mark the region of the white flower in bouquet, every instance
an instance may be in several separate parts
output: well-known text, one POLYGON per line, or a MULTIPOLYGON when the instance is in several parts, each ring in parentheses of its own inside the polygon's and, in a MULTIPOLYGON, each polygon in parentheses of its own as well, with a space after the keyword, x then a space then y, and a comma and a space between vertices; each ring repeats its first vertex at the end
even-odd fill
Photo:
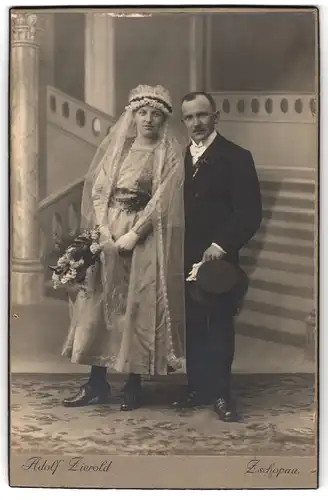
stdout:
POLYGON ((90 234, 91 238, 93 241, 97 241, 99 237, 99 232, 95 229, 91 231, 90 234))
POLYGON ((80 235, 80 237, 87 238, 91 237, 90 236, 90 231, 86 230, 84 230, 80 235))
POLYGON ((59 258, 57 263, 59 266, 64 265, 68 263, 68 259, 66 255, 65 254, 59 258))
POLYGON ((84 259, 82 258, 78 261, 70 260, 70 267, 74 269, 75 269, 79 267, 83 266, 84 262, 84 259))
POLYGON ((101 247, 98 243, 93 243, 90 245, 90 249, 91 253, 95 254, 100 251, 101 247))
POLYGON ((76 269, 72 268, 74 269, 70 269, 67 273, 67 277, 70 279, 75 279, 77 275, 77 273, 76 269))
POLYGON ((52 275, 53 287, 54 289, 58 288, 58 287, 60 284, 60 277, 54 272, 52 275))

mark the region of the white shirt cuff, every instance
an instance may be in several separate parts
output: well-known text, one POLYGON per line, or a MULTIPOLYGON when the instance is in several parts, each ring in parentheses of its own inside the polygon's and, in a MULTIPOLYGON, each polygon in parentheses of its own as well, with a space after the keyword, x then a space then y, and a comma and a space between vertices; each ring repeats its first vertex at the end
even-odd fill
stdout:
POLYGON ((213 245, 216 247, 225 254, 226 254, 225 250, 217 244, 214 242, 212 242, 212 246, 213 245))

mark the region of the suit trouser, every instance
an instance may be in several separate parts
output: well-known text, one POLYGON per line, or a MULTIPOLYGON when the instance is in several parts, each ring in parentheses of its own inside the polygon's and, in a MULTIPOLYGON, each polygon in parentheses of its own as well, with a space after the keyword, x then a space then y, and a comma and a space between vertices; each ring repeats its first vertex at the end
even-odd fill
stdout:
POLYGON ((204 395, 205 398, 213 400, 220 397, 230 399, 231 369, 234 356, 235 344, 234 319, 231 306, 229 307, 226 303, 218 301, 215 306, 206 306, 193 300, 190 296, 188 290, 188 285, 186 285, 186 344, 188 385, 190 390, 194 390, 204 395))

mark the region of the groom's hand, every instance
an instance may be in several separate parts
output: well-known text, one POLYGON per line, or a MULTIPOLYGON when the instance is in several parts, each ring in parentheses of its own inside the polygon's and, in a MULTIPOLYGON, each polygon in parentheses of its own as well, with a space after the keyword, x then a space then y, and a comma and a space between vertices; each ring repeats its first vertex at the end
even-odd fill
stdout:
POLYGON ((225 253, 221 248, 216 245, 212 244, 211 246, 207 248, 203 255, 202 261, 204 262, 218 259, 222 258, 225 254, 225 253))

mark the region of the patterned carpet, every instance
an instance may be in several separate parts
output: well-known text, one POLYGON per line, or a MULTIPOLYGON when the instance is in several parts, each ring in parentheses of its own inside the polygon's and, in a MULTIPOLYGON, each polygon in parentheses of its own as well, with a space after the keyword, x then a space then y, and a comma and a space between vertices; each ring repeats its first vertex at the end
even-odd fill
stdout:
POLYGON ((71 409, 63 408, 60 403, 62 398, 72 394, 85 379, 80 375, 58 375, 16 374, 12 376, 11 407, 11 447, 13 451, 25 453, 101 454, 184 455, 283 455, 315 455, 316 424, 314 416, 315 407, 314 376, 307 375, 236 375, 233 382, 238 411, 242 416, 241 422, 230 424, 219 421, 210 407, 176 412, 168 406, 180 389, 176 383, 168 385, 161 382, 145 383, 146 406, 130 413, 119 412, 119 392, 121 384, 113 383, 113 400, 110 405, 71 409))

